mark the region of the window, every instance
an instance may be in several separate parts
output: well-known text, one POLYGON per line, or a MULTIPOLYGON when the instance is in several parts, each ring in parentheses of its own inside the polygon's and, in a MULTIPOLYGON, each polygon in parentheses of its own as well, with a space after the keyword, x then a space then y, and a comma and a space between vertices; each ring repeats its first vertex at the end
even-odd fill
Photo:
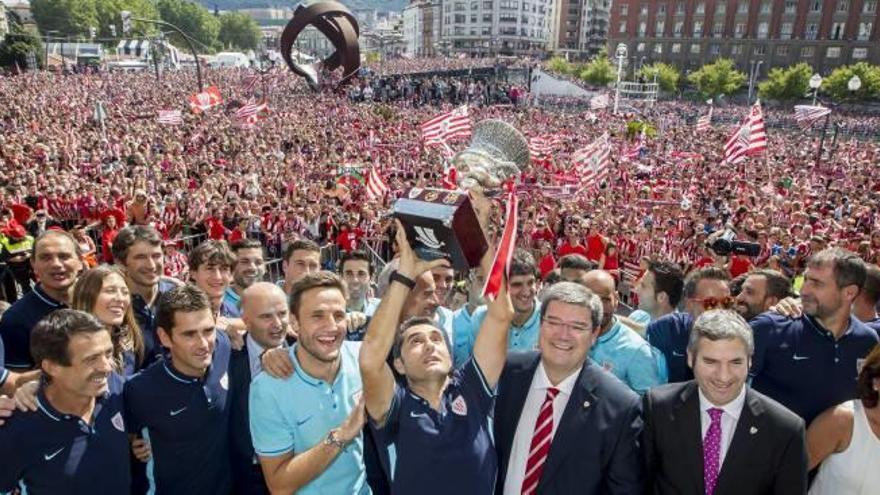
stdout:
POLYGON ((621 5, 620 10, 620 14, 621 16, 625 16, 628 15, 628 5, 624 4, 625 5, 621 5))
POLYGON ((499 16, 499 22, 504 23, 511 23, 515 24, 517 21, 517 16, 513 14, 503 13, 502 12, 499 16))
POLYGON ((789 14, 794 14, 796 13, 797 5, 797 0, 786 0, 784 6, 784 13, 789 14))
POLYGON ((475 1, 471 3, 471 10, 478 10, 479 8, 479 3, 475 1))
POLYGON ((836 22, 832 24, 830 35, 830 39, 834 40, 838 40, 842 39, 844 32, 845 27, 845 23, 841 22, 836 22))
POLYGON ((771 12, 771 4, 769 1, 765 0, 761 3, 760 8, 760 13, 763 14, 770 14, 771 12))
POLYGON ((723 21, 719 21, 714 23, 713 27, 713 31, 712 33, 714 38, 721 38, 723 34, 724 28, 724 23, 723 21))
POLYGON ((621 21, 619 24, 619 28, 618 32, 621 33, 625 33, 626 31, 626 21, 621 21))
POLYGON ((852 52, 852 58, 855 59, 863 59, 867 58, 867 48, 863 47, 857 47, 859 48, 854 48, 852 52))
POLYGON ((837 12, 841 13, 845 13, 848 12, 849 8, 849 0, 838 0, 837 5, 837 12))
POLYGON ((641 36, 645 36, 646 32, 646 23, 644 22, 640 22, 638 32, 640 37, 641 36))
POLYGON ((702 36, 703 26, 703 22, 701 21, 695 21, 693 24, 693 37, 700 37, 702 36))
POLYGON ((737 22, 735 25, 735 37, 738 38, 743 38, 745 34, 746 28, 746 23, 742 22, 737 22))
POLYGON ((685 13, 685 7, 684 3, 680 2, 676 4, 676 15, 684 15, 685 13))
POLYGON ((653 48, 653 52, 658 55, 662 55, 663 51, 663 44, 661 43, 657 43, 659 44, 655 44, 653 48))
POLYGON ((655 36, 661 36, 664 34, 665 28, 665 21, 661 20, 660 20, 655 23, 655 36))
POLYGON ((740 14, 747 14, 749 9, 749 3, 750 2, 741 0, 738 5, 738 8, 737 13, 740 14))
POLYGON ((716 4, 715 14, 717 15, 726 13, 726 3, 722 1, 716 4))
POLYGON ((682 36, 683 30, 683 21, 676 21, 674 27, 674 37, 679 38, 682 36))
POLYGON ((483 9, 486 10, 492 10, 493 6, 493 2, 491 1, 483 1, 483 9))
POLYGON ((736 44, 731 46, 731 55, 742 55, 743 53, 743 45, 736 44))
POLYGON ((666 4, 662 4, 658 5, 658 12, 657 10, 658 15, 665 15, 666 13, 666 4))
POLYGON ((810 12, 813 13, 817 13, 821 11, 821 8, 822 0, 811 0, 810 7, 810 12))
POLYGON ((454 18, 454 22, 457 24, 462 24, 466 22, 466 16, 463 14, 455 14, 454 18))
POLYGON ((640 11, 640 15, 647 15, 648 13, 648 6, 646 5, 642 5, 640 11))
POLYGON ((470 22, 474 24, 478 23, 477 22, 478 17, 477 14, 472 14, 470 17, 470 22))
POLYGON ((863 13, 874 13, 876 12, 877 2, 876 0, 865 0, 863 4, 863 13))
POLYGON ((868 40, 873 28, 873 22, 863 22, 859 24, 859 28, 858 32, 857 39, 861 41, 866 41, 868 40))
POLYGON ((697 4, 696 9, 696 13, 699 14, 704 14, 705 12, 705 3, 701 2, 697 4))
POLYGON ((637 52, 644 52, 646 46, 644 42, 641 42, 637 44, 637 52))
POLYGON ((753 49, 753 54, 757 56, 760 56, 765 55, 765 45, 755 45, 753 49))
POLYGON ((676 54, 680 53, 681 49, 681 44, 679 43, 673 43, 671 46, 671 52, 675 54, 676 54))
POLYGON ((514 10, 518 9, 518 2, 514 0, 501 0, 500 5, 502 9, 514 10))
POLYGON ((763 21, 758 24, 757 37, 760 39, 765 39, 768 37, 769 29, 769 22, 763 21))
POLYGON ((781 24, 780 35, 780 39, 791 39, 793 31, 793 22, 786 22, 781 24))
POLYGON ((490 14, 483 14, 482 18, 482 22, 485 23, 492 23, 492 15, 490 14))
POLYGON ((699 54, 701 46, 698 44, 695 43, 690 46, 690 53, 693 54, 699 54))
POLYGON ((805 34, 805 39, 810 40, 816 40, 818 27, 818 24, 814 23, 809 23, 811 24, 807 24, 805 34))
POLYGON ((826 58, 840 58, 841 49, 842 48, 834 46, 836 47, 828 47, 826 51, 826 58))
POLYGON ((456 2, 454 6, 454 10, 458 12, 466 10, 465 9, 465 4, 462 2, 456 2))
POLYGON ((804 58, 810 58, 814 57, 815 52, 814 47, 802 47, 801 52, 801 57, 804 58))
POLYGON ((789 52, 789 48, 787 45, 777 46, 776 52, 777 56, 783 57, 788 56, 789 52))
POLYGON ((720 45, 716 44, 712 44, 710 47, 710 54, 714 56, 719 56, 721 52, 720 47, 720 45))

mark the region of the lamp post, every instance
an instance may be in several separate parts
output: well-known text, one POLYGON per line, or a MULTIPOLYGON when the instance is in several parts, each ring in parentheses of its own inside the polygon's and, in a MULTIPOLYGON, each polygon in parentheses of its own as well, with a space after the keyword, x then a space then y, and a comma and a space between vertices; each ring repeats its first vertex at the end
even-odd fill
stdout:
POLYGON ((618 112, 620 88, 623 62, 627 57, 627 45, 623 43, 618 43, 615 54, 618 61, 618 66, 613 113, 616 115, 618 112))
POLYGON ((749 82, 748 99, 748 103, 751 104, 751 101, 755 84, 760 71, 760 66, 763 62, 763 60, 757 60, 759 61, 752 60, 750 63, 750 75, 749 82))
MULTIPOLYGON (((820 164, 826 135, 830 119, 830 112, 826 117, 821 136, 815 162, 817 168, 820 164)), ((847 87, 853 97, 854 97, 856 91, 860 90, 862 83, 858 75, 854 75, 848 80, 847 87)))
POLYGON ((817 101, 817 93, 824 79, 818 74, 813 74, 809 81, 809 87, 813 89, 813 106, 815 106, 817 101))
POLYGON ((198 87, 198 92, 202 92, 203 88, 203 81, 197 52, 190 36, 183 32, 181 29, 174 25, 164 21, 147 19, 132 17, 130 11, 121 11, 120 14, 123 24, 123 31, 128 31, 127 26, 130 25, 130 21, 135 21, 153 24, 170 28, 179 34, 187 44, 194 58, 197 75, 198 87))

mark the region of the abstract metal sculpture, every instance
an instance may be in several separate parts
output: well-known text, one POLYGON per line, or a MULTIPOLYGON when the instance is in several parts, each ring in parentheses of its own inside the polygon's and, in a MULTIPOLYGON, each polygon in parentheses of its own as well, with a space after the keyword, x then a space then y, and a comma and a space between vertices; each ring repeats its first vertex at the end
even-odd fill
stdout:
POLYGON ((317 92, 320 86, 320 75, 323 70, 332 71, 341 66, 344 72, 337 88, 344 85, 357 74, 360 64, 360 51, 358 42, 359 32, 358 24, 354 16, 343 4, 333 1, 321 1, 305 6, 299 5, 282 33, 280 44, 281 54, 285 62, 294 73, 306 79, 310 87, 317 92), (298 35, 309 25, 313 26, 327 38, 336 50, 327 58, 313 63, 300 65, 294 62, 291 53, 298 35))

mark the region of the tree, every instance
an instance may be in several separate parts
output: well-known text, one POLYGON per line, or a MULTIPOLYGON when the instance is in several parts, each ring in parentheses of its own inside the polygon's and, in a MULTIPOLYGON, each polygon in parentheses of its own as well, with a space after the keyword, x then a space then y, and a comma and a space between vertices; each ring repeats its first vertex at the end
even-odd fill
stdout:
POLYGON ((607 57, 599 55, 594 58, 588 63, 584 67, 579 73, 579 77, 584 81, 590 84, 600 86, 606 86, 615 79, 615 69, 607 57))
POLYGON ((220 15, 219 22, 219 32, 218 37, 220 42, 225 46, 231 46, 243 50, 247 50, 256 49, 259 45, 262 38, 262 34, 258 25, 253 18, 246 14, 239 12, 231 12, 220 15))
POLYGON ((795 100, 803 98, 806 93, 810 91, 809 84, 809 80, 813 73, 813 69, 809 64, 801 62, 793 66, 782 68, 773 68, 769 73, 767 79, 758 85, 758 92, 761 97, 766 99, 785 100, 795 100))
POLYGON ((41 39, 37 36, 26 31, 17 25, 12 25, 10 31, 0 43, 0 67, 13 67, 17 64, 21 70, 27 69, 27 59, 30 52, 35 55, 37 65, 42 66, 44 58, 44 49, 41 39))
MULTIPOLYGON (((91 26, 96 28, 98 37, 107 37, 111 35, 110 25, 119 25, 120 21, 119 12, 125 10, 130 11, 134 17, 153 19, 158 18, 158 13, 151 0, 34 0, 31 4, 31 9, 40 31, 45 34, 51 31, 55 31, 64 36, 88 36, 91 26)), ((130 36, 139 37, 156 30, 152 26, 142 23, 134 23, 130 36)), ((122 35, 121 30, 117 28, 117 34, 122 35)))
POLYGON ((99 38, 108 38, 112 36, 111 25, 116 26, 116 33, 118 37, 135 38, 140 38, 157 32, 158 28, 154 25, 141 22, 132 22, 131 33, 127 34, 122 33, 120 11, 130 11, 132 17, 146 19, 159 19, 159 13, 154 2, 150 0, 96 0, 97 33, 99 38))
POLYGON ((638 75, 649 82, 654 80, 655 75, 661 90, 667 92, 676 92, 680 77, 680 73, 674 66, 661 62, 657 62, 651 65, 642 67, 638 75))
POLYGON ((562 57, 558 56, 553 56, 547 63, 547 68, 552 72, 560 74, 568 74, 572 73, 573 68, 571 63, 562 57))
MULTIPOLYGON (((199 42, 205 48, 213 50, 219 47, 218 37, 220 24, 219 19, 213 15, 205 8, 197 3, 180 0, 158 0, 157 5, 161 19, 180 28, 185 33, 199 42)), ((179 45, 186 43, 175 33, 171 35, 173 43, 179 45)))
POLYGON ((713 63, 705 65, 688 76, 688 81, 694 84, 703 97, 717 97, 722 94, 730 95, 734 93, 743 85, 746 80, 746 75, 736 69, 732 60, 722 58, 713 63))
POLYGON ((847 66, 843 66, 836 69, 824 80, 821 88, 823 93, 827 93, 836 100, 843 101, 867 100, 880 98, 880 66, 873 66, 865 62, 859 63, 847 66), (848 83, 855 74, 861 79, 861 88, 853 94, 848 87, 848 83))

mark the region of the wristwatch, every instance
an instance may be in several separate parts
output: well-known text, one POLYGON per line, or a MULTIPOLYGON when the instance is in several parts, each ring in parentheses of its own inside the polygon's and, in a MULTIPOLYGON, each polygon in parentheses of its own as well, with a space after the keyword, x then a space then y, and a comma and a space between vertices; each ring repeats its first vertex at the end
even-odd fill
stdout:
POLYGON ((395 270, 390 274, 389 281, 393 282, 395 281, 400 283, 405 286, 410 290, 414 289, 416 285, 415 281, 395 270))
POLYGON ((345 449, 346 445, 345 443, 337 438, 337 431, 339 430, 334 429, 329 432, 327 436, 324 440, 324 445, 331 445, 337 447, 341 451, 345 449))

